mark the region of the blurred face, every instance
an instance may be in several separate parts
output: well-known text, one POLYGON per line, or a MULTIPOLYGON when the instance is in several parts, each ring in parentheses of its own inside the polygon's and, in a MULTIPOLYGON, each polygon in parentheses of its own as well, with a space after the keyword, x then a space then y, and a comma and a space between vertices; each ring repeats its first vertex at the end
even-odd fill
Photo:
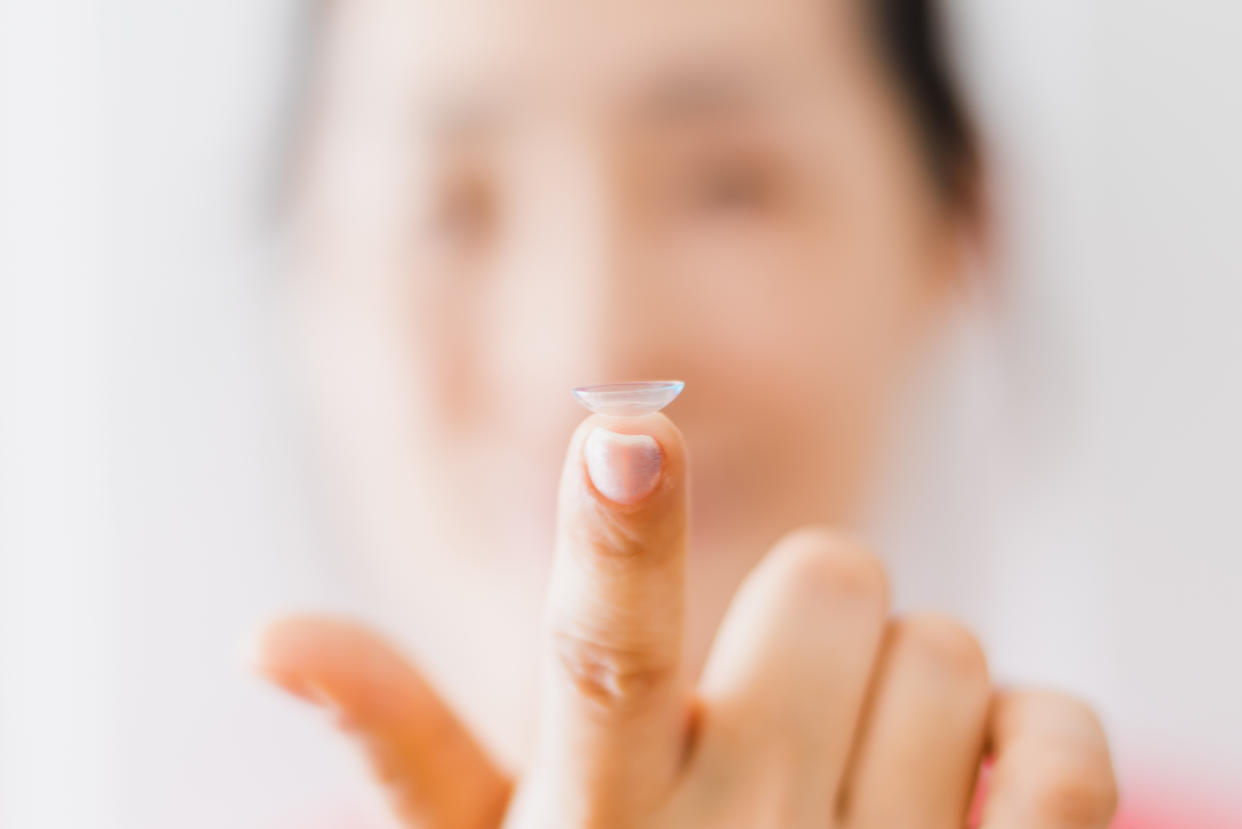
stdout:
POLYGON ((422 580, 391 575, 428 567, 469 579, 478 603, 503 608, 541 578, 550 547, 556 482, 568 434, 583 414, 568 394, 573 385, 658 378, 684 378, 687 391, 668 409, 691 447, 694 597, 705 632, 741 571, 784 531, 811 521, 850 523, 862 499, 889 398, 958 266, 959 234, 932 189, 909 116, 869 41, 858 0, 452 0, 346 0, 333 9, 315 79, 298 196, 298 294, 335 466, 366 568, 407 595, 422 580))

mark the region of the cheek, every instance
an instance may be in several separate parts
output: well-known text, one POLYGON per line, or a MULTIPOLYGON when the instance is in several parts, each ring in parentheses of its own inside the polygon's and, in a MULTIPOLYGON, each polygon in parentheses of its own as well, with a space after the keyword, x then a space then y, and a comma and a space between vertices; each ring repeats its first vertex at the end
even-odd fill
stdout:
POLYGON ((420 414, 428 426, 444 431, 467 424, 472 412, 479 411, 475 374, 477 366, 477 313, 469 295, 453 289, 446 280, 414 268, 408 277, 419 284, 410 297, 409 325, 405 335, 405 344, 415 382, 423 389, 420 414))
POLYGON ((463 408, 460 379, 470 354, 462 304, 453 302, 443 286, 419 270, 422 265, 411 253, 409 211, 393 205, 380 222, 363 221, 372 215, 343 211, 323 218, 313 234, 304 226, 298 241, 299 264, 293 285, 303 344, 309 359, 309 382, 331 443, 351 462, 363 465, 362 478, 369 480, 436 448, 455 412, 463 408))
POLYGON ((668 264, 679 276, 669 281, 686 285, 686 335, 705 363, 727 371, 735 395, 749 399, 796 400, 798 409, 820 413, 873 398, 879 382, 893 374, 910 327, 911 283, 916 277, 898 245, 853 220, 807 217, 778 226, 754 227, 684 241, 668 264))

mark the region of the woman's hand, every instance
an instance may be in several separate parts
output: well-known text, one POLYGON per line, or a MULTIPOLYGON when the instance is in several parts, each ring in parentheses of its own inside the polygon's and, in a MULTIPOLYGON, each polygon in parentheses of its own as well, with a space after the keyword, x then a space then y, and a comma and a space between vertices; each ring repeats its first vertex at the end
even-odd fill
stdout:
POLYGON ((587 418, 572 439, 561 486, 558 540, 548 608, 549 648, 537 744, 530 766, 515 783, 499 770, 410 666, 373 634, 346 622, 315 618, 288 618, 267 629, 260 650, 260 668, 292 692, 337 708, 343 725, 357 734, 406 819, 414 826, 533 829, 560 827, 826 827, 959 829, 966 824, 981 761, 990 755, 994 763, 982 825, 990 829, 1106 827, 1116 800, 1108 749, 1096 717, 1079 702, 1047 692, 993 693, 983 654, 973 637, 956 622, 935 616, 889 619, 886 575, 876 558, 849 540, 818 530, 800 530, 781 541, 749 576, 730 609, 696 691, 680 672, 686 540, 686 463, 682 437, 667 417, 653 415, 634 419, 587 418))

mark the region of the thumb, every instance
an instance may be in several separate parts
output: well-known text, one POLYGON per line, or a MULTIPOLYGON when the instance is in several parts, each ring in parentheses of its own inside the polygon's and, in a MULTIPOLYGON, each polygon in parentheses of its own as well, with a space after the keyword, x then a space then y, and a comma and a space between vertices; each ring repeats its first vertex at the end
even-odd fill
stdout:
POLYGON ((338 710, 341 726, 359 739, 378 778, 391 789, 399 815, 411 824, 439 829, 492 829, 501 823, 511 785, 456 717, 415 670, 381 637, 355 622, 325 617, 292 615, 269 624, 259 636, 254 656, 257 671, 297 697, 338 710))

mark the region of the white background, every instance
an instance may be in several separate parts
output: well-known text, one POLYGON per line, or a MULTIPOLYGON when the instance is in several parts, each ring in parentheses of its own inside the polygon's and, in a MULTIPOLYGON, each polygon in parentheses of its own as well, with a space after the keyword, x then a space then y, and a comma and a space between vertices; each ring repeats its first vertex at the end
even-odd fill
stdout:
MULTIPOLYGON (((291 84, 298 4, 292 0, 34 0, 0 4, 0 827, 254 827, 333 816, 314 801, 327 792, 344 802, 366 790, 359 771, 331 733, 244 674, 238 652, 246 629, 280 604, 334 602, 332 567, 306 516, 296 415, 286 406, 271 321, 279 287, 261 262, 291 84)), ((1242 777, 1242 436, 1242 4, 1207 0, 955 0, 964 67, 992 144, 1015 321, 1052 371, 1032 397, 1041 417, 1053 418, 1062 462, 1041 486, 1050 502, 1042 526, 1014 528, 1016 550, 991 576, 1003 596, 1065 594, 1060 613, 1031 628, 996 632, 1002 669, 1074 685, 1103 706, 1127 782, 1144 786, 1155 768, 1170 786, 1217 794, 1242 777)))

